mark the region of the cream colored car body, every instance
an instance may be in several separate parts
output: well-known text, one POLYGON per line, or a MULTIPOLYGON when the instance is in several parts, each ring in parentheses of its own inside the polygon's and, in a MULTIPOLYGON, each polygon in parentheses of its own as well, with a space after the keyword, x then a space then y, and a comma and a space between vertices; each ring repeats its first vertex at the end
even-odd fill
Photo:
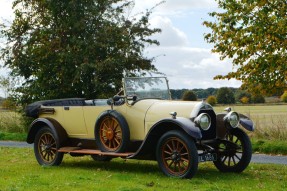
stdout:
MULTIPOLYGON (((191 118, 191 113, 194 109, 201 102, 194 102, 174 101, 166 100, 150 99, 146 99, 138 102, 133 105, 127 103, 119 106, 114 106, 113 110, 115 110, 124 116, 128 124, 130 132, 130 141, 144 140, 151 127, 159 121, 165 118, 171 118, 170 112, 177 112, 177 116, 180 117, 191 118)), ((56 111, 53 113, 45 113, 38 116, 41 118, 53 118, 60 123, 61 126, 65 129, 67 133, 69 138, 91 139, 95 139, 95 126, 98 116, 103 112, 111 109, 112 106, 106 105, 104 106, 42 106, 42 109, 47 108, 52 108, 56 111)))

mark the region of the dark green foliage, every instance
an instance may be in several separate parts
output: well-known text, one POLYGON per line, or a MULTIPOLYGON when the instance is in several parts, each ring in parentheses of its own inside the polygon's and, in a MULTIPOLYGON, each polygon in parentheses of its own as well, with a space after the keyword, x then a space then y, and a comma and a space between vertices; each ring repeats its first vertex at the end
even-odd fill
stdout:
POLYGON ((148 38, 161 30, 157 29, 149 29, 149 22, 150 10, 138 17, 127 16, 126 12, 133 8, 133 1, 111 0, 107 1, 95 0, 60 0, 14 0, 13 4, 15 13, 15 18, 11 26, 7 28, 2 28, 1 33, 7 41, 1 53, 6 66, 12 70, 11 74, 16 78, 21 78, 23 83, 16 89, 16 93, 22 103, 28 103, 37 100, 74 97, 97 98, 110 96, 116 93, 121 85, 121 80, 125 72, 132 76, 145 74, 145 71, 156 71, 151 58, 147 58, 143 56, 143 51, 146 45, 158 44, 158 41, 148 38))
POLYGON ((177 100, 181 99, 185 91, 189 91, 186 89, 181 89, 175 90, 171 89, 170 92, 171 92, 171 96, 173 100, 177 100))
POLYGON ((263 95, 259 94, 254 94, 256 95, 252 95, 251 99, 252 103, 265 103, 265 99, 263 95))
POLYGON ((197 96, 196 95, 193 91, 189 90, 187 91, 185 91, 182 98, 183 101, 196 101, 197 100, 197 96))
POLYGON ((235 100, 234 93, 231 91, 232 90, 226 87, 222 87, 224 88, 220 88, 217 92, 216 99, 217 97, 217 103, 222 104, 234 104, 235 102, 235 100))

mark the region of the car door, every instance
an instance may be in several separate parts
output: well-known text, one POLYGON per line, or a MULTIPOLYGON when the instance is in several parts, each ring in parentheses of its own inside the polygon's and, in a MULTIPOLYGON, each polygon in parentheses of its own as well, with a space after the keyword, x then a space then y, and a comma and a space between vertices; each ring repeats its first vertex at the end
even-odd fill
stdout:
POLYGON ((64 106, 64 112, 63 110, 64 116, 65 130, 66 130, 70 138, 86 138, 87 134, 87 131, 84 117, 83 110, 83 106, 64 106))

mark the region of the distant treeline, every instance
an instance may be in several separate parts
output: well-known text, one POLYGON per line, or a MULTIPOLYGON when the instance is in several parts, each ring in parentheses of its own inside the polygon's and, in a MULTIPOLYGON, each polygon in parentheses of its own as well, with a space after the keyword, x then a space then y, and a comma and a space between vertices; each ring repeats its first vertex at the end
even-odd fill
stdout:
MULTIPOLYGON (((216 94, 219 89, 220 88, 209 88, 205 89, 191 89, 196 95, 198 100, 199 99, 205 99, 209 96, 211 95, 216 96, 216 94)), ((171 93, 172 99, 177 100, 182 99, 182 97, 185 91, 189 91, 190 89, 176 89, 178 90, 170 89, 171 93)), ((229 89, 235 94, 239 89, 240 88, 236 88, 230 87, 229 89)))

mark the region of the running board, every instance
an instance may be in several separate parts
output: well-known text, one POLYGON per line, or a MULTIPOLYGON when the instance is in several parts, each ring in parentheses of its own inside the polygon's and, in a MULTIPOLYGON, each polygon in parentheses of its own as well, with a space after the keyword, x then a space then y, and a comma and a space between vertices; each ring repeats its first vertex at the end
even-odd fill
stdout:
POLYGON ((134 154, 135 153, 123 153, 107 152, 103 152, 99 150, 89 149, 82 149, 79 147, 63 147, 59 149, 58 152, 65 153, 74 153, 79 154, 96 155, 104 156, 121 157, 128 157, 134 154))

